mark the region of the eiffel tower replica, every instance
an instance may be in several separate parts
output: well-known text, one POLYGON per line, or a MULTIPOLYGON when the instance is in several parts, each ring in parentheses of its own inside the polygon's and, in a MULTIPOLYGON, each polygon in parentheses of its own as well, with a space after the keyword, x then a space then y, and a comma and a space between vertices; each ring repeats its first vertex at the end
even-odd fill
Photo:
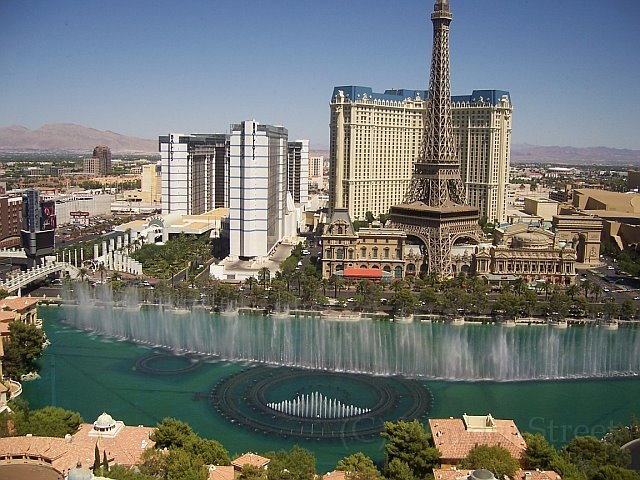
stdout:
POLYGON ((482 237, 479 225, 479 210, 467 204, 466 191, 460 175, 460 166, 456 151, 451 114, 449 28, 452 18, 448 0, 436 0, 431 18, 433 25, 433 47, 424 136, 420 155, 415 162, 410 185, 403 203, 390 208, 390 218, 392 226, 420 239, 425 245, 424 253, 427 257, 424 265, 429 273, 435 272, 442 277, 452 276, 451 253, 452 247, 457 240, 466 239, 478 243, 482 237))

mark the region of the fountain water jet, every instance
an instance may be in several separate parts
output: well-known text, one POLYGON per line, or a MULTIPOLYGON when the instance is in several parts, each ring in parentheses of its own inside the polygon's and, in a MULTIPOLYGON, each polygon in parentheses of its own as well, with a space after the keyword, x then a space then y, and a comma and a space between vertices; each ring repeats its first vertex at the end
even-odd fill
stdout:
POLYGON ((143 308, 138 311, 117 309, 110 303, 81 302, 75 306, 66 308, 66 322, 78 328, 99 334, 136 342, 167 347, 179 352, 199 352, 229 360, 291 366, 322 370, 458 380, 526 380, 633 375, 640 373, 640 328, 625 325, 618 331, 586 326, 561 329, 539 326, 524 326, 508 329, 493 326, 466 324, 454 327, 439 323, 395 323, 383 321, 336 322, 326 318, 297 317, 273 318, 267 316, 237 315, 229 316, 213 315, 203 310, 195 310, 187 315, 174 315, 160 307, 143 308))

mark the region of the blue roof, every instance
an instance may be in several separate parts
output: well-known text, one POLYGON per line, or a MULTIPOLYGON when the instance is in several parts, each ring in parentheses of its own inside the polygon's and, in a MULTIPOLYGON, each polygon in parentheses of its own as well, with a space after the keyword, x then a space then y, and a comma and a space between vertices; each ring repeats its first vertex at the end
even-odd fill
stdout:
MULTIPOLYGON (((339 91, 343 91, 345 97, 353 101, 361 98, 365 95, 371 99, 387 100, 400 102, 408 98, 413 99, 419 98, 424 99, 428 97, 428 91, 424 90, 398 89, 387 89, 383 93, 373 92, 372 87, 358 86, 338 86, 334 88, 332 98, 335 98, 339 91)), ((475 90, 469 95, 458 95, 452 96, 452 102, 467 102, 474 103, 480 101, 481 97, 484 101, 488 101, 493 105, 499 104, 502 97, 506 95, 511 103, 510 95, 508 91, 498 90, 486 90, 475 90)))

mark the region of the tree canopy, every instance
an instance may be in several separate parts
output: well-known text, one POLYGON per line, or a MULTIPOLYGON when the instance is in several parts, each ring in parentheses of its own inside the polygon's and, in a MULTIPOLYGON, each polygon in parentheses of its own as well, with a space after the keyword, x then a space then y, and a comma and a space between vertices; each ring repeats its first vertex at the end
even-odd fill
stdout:
POLYGON ((38 366, 35 361, 41 356, 46 338, 43 330, 33 325, 27 324, 20 321, 14 321, 9 324, 9 340, 4 346, 4 353, 3 366, 4 372, 8 377, 18 378, 22 375, 31 372, 38 372, 38 366))
POLYGON ((64 437, 68 434, 73 434, 77 432, 79 427, 83 420, 79 413, 63 409, 64 408, 48 406, 41 409, 31 411, 27 410, 16 410, 13 419, 17 435, 24 435, 31 434, 35 436, 58 437, 64 437))
POLYGON ((269 452, 264 455, 270 459, 268 470, 268 476, 269 480, 314 480, 316 473, 316 461, 314 455, 309 451, 301 447, 294 445, 290 451, 281 450, 277 452, 269 452))
POLYGON ((558 455, 555 449, 546 439, 541 433, 532 434, 524 431, 523 436, 527 446, 522 458, 524 465, 527 469, 538 469, 547 470, 551 468, 558 455))
POLYGON ((519 468, 518 460, 514 459, 508 450, 498 446, 479 445, 472 449, 460 465, 464 468, 477 469, 485 469, 491 471, 498 479, 505 478, 511 478, 519 468))
POLYGON ((422 424, 416 420, 410 422, 406 422, 401 420, 395 423, 386 421, 384 425, 385 429, 380 435, 387 440, 384 447, 386 458, 386 475, 390 476, 391 461, 397 459, 407 465, 414 476, 418 478, 423 478, 429 474, 435 465, 439 465, 440 452, 432 446, 431 437, 425 430, 422 424))
POLYGON ((572 439, 570 443, 565 446, 561 452, 561 456, 567 461, 571 463, 589 479, 593 478, 600 468, 608 465, 625 469, 630 465, 630 453, 616 445, 606 443, 592 436, 577 436, 572 439))
POLYGON ((347 476, 349 479, 360 480, 378 480, 382 478, 380 473, 371 459, 362 453, 358 452, 349 456, 345 457, 338 462, 336 468, 337 470, 347 472, 347 476))

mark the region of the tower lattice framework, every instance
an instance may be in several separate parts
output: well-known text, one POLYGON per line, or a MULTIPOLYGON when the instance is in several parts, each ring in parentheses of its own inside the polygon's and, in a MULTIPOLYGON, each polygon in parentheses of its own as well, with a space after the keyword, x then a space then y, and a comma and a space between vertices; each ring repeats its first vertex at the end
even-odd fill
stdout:
POLYGON ((449 34, 452 17, 448 0, 436 0, 431 17, 433 25, 433 45, 424 137, 420 155, 415 163, 411 182, 403 204, 391 208, 391 221, 393 225, 423 239, 428 257, 427 270, 447 277, 452 274, 451 257, 452 246, 457 238, 465 236, 479 241, 478 210, 467 205, 466 190, 460 175, 460 165, 456 150, 451 113, 449 34))

